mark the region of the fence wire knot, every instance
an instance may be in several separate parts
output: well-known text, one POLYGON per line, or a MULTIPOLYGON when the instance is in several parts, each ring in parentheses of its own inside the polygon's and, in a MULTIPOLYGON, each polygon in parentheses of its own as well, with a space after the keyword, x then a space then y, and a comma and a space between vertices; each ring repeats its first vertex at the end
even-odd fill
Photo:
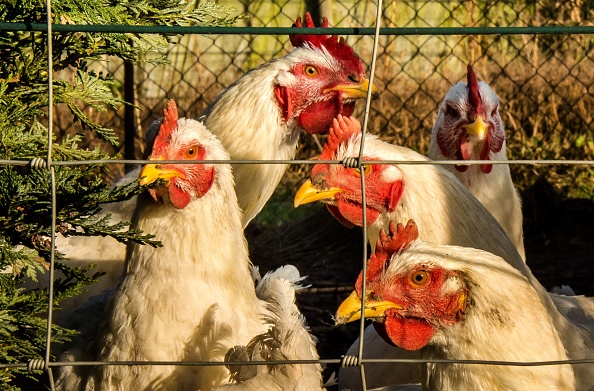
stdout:
POLYGON ((45 160, 41 158, 33 158, 29 163, 30 168, 33 169, 46 169, 48 166, 46 160, 45 160))
POLYGON ((360 168, 359 159, 355 157, 346 157, 342 162, 343 166, 346 168, 360 168))
POLYGON ((357 356, 343 355, 341 358, 341 368, 358 366, 359 365, 359 361, 357 356))
POLYGON ((31 359, 27 364, 27 371, 32 372, 30 371, 39 370, 44 370, 45 368, 45 363, 44 359, 31 359))

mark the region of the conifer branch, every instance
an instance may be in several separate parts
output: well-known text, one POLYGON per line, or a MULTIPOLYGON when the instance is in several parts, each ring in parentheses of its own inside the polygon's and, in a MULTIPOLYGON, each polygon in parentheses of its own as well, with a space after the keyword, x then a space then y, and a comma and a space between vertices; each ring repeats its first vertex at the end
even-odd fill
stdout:
MULTIPOLYGON (((51 249, 52 199, 49 170, 10 165, 0 165, 0 363, 24 362, 45 356, 46 320, 49 293, 47 289, 25 289, 25 282, 40 280, 49 268, 51 249)), ((53 36, 53 79, 54 105, 66 105, 81 128, 79 134, 52 141, 52 161, 108 160, 112 158, 98 149, 81 149, 82 132, 90 132, 113 144, 118 143, 113 130, 93 121, 81 108, 88 105, 98 112, 121 107, 125 102, 116 94, 115 82, 111 76, 91 71, 87 67, 88 61, 103 60, 111 56, 138 63, 150 52, 150 62, 158 63, 167 61, 159 52, 173 41, 172 35, 146 34, 56 32, 53 36), (61 80, 55 75, 66 68, 76 70, 74 81, 61 80)), ((0 33, 0 160, 16 160, 45 159, 48 151, 47 109, 48 105, 48 49, 45 33, 22 31, 0 33)), ((133 242, 155 246, 161 245, 152 234, 130 229, 130 222, 113 222, 110 215, 98 216, 102 204, 126 200, 145 190, 136 182, 113 189, 101 178, 106 166, 99 164, 54 166, 56 193, 56 231, 63 236, 95 235, 110 236, 123 243, 133 242)), ((53 0, 52 23, 79 25, 97 24, 142 25, 207 25, 228 26, 236 21, 235 10, 227 6, 179 0, 53 0)), ((73 268, 58 250, 54 264, 59 276, 54 282, 54 310, 59 310, 61 301, 81 293, 102 275, 93 272, 93 265, 73 268)), ((11 0, 0 2, 0 18, 3 22, 46 23, 45 3, 38 0, 11 0)), ((14 382, 23 377, 35 378, 35 374, 18 369, 0 372, 0 389, 19 390, 14 382)), ((52 330, 52 343, 66 342, 74 336, 75 332, 53 325, 52 330)))

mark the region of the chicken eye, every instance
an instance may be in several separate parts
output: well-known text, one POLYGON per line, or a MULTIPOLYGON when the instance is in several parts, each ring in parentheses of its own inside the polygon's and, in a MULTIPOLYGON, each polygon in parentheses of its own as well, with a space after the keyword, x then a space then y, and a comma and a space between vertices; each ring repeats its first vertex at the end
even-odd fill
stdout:
POLYGON ((428 272, 424 270, 418 270, 410 274, 409 279, 410 283, 415 287, 419 287, 418 288, 426 286, 430 280, 430 276, 428 272))
POLYGON ((185 159, 190 160, 196 159, 200 150, 200 146, 198 145, 192 145, 185 151, 184 155, 185 159))
POLYGON ((304 68, 304 74, 307 76, 311 77, 315 77, 318 75, 318 71, 317 68, 311 65, 306 65, 304 68))
POLYGON ((354 175, 358 177, 360 177, 362 171, 363 175, 367 175, 371 170, 371 165, 363 165, 362 164, 361 169, 355 168, 353 170, 354 175))
POLYGON ((458 120, 456 119, 460 118, 460 114, 457 109, 449 105, 447 105, 445 111, 446 116, 447 116, 453 120, 458 120))

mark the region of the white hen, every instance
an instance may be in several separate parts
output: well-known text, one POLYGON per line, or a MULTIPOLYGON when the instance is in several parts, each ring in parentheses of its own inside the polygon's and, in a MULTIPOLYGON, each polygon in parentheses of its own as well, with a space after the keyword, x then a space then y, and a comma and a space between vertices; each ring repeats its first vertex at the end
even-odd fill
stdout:
POLYGON ((494 216, 511 239, 522 258, 525 260, 525 254, 523 238, 523 220, 521 202, 518 192, 513 185, 509 165, 505 164, 488 164, 487 161, 507 161, 504 127, 499 111, 499 99, 489 85, 482 81, 478 82, 470 63, 467 68, 467 84, 459 82, 449 90, 440 106, 432 132, 429 157, 434 160, 484 160, 485 164, 475 165, 443 165, 446 169, 456 175, 470 191, 494 216))
MULTIPOLYGON (((141 184, 162 180, 168 183, 147 190, 152 198, 145 194, 139 198, 134 215, 134 226, 156 234, 164 246, 158 249, 134 244, 129 246, 125 278, 115 292, 109 297, 104 319, 91 344, 71 350, 64 356, 68 360, 147 361, 222 361, 230 347, 247 344, 270 328, 278 338, 276 348, 289 358, 314 360, 318 358, 315 344, 294 302, 296 285, 301 279, 297 270, 289 265, 260 279, 257 270, 251 269, 241 222, 241 212, 236 203, 230 166, 226 164, 219 165, 199 164, 204 160, 227 160, 228 156, 217 139, 198 120, 178 119, 175 104, 170 101, 152 151, 151 160, 188 160, 195 165, 147 164, 141 172, 141 184), (258 284, 256 290, 253 277, 258 284)), ((114 366, 99 366, 92 370, 65 367, 57 383, 65 390, 99 389, 121 390, 142 389, 175 390, 210 390, 229 381, 229 371, 222 366, 114 366)), ((251 379, 251 383, 268 387, 276 381, 283 380, 283 389, 310 390, 321 389, 321 367, 313 365, 292 365, 264 379, 251 379)), ((248 390, 242 383, 235 389, 248 390)), ((97 300, 97 309, 104 304, 97 300)))
MULTIPOLYGON (((175 165, 171 164, 150 164, 143 167, 141 183, 148 184, 158 180, 165 180, 167 185, 158 185, 139 197, 134 214, 133 227, 154 233, 163 244, 161 248, 131 244, 128 249, 125 277, 109 301, 100 330, 91 345, 74 349, 66 353, 66 360, 149 361, 222 361, 228 349, 233 346, 246 344, 254 336, 268 329, 261 317, 271 315, 255 295, 247 249, 241 223, 241 214, 236 203, 230 166, 202 164, 175 165)), ((120 390, 144 389, 177 390, 183 389, 208 390, 227 381, 228 372, 223 366, 205 367, 156 365, 152 366, 98 366, 84 375, 84 370, 65 367, 57 383, 65 390, 101 389, 120 390)), ((169 102, 150 160, 185 160, 197 163, 203 160, 227 160, 228 156, 219 141, 198 121, 178 118, 175 103, 169 102)))
MULTIPOLYGON (((548 311, 529 280, 501 258, 485 251, 462 247, 437 245, 418 240, 417 227, 411 219, 406 227, 390 225, 390 236, 383 234, 368 262, 364 315, 374 320, 376 328, 388 342, 412 350, 423 348, 421 354, 424 359, 481 360, 511 362, 567 361, 567 355, 548 311)), ((423 391, 454 391, 461 390, 494 391, 520 390, 531 391, 550 390, 575 391, 573 370, 570 365, 547 365, 533 366, 430 363, 427 367, 423 382, 423 391)), ((361 319, 362 273, 358 279, 353 294, 342 303, 337 313, 337 323, 343 323, 361 319)))
MULTIPOLYGON (((248 72, 230 86, 221 92, 199 117, 205 124, 222 142, 233 160, 290 160, 295 157, 299 134, 305 132, 312 134, 327 132, 337 114, 352 115, 356 99, 366 98, 369 85, 362 61, 346 43, 344 39, 333 36, 294 34, 290 40, 296 48, 284 57, 269 61, 248 72)), ((244 212, 244 227, 254 218, 268 200, 284 174, 287 164, 234 164, 233 168, 239 205, 244 212)), ((305 31, 314 25, 308 12, 306 16, 306 26, 302 27, 300 17, 296 24, 298 30, 305 31)), ((322 28, 329 24, 325 18, 322 28)))

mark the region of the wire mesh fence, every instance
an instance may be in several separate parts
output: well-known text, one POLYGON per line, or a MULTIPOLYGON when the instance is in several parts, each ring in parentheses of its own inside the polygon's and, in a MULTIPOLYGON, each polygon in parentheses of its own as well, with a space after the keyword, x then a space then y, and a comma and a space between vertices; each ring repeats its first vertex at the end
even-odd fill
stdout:
MULTIPOLYGON (((505 4, 500 2, 487 5, 473 2, 396 2, 384 6, 381 26, 389 28, 429 28, 418 34, 388 34, 380 36, 376 82, 381 93, 379 101, 372 106, 369 130, 392 142, 408 146, 423 153, 427 153, 430 133, 438 106, 447 90, 465 76, 465 64, 473 63, 480 79, 487 81, 500 96, 505 117, 508 145, 513 157, 528 159, 535 158, 534 150, 545 150, 546 157, 572 159, 590 155, 592 148, 592 70, 591 34, 509 34, 504 31, 488 35, 459 33, 454 35, 435 34, 430 28, 559 26, 589 26, 587 5, 570 3, 505 4)), ((138 66, 134 68, 134 80, 124 81, 124 65, 118 61, 96 64, 123 83, 134 83, 136 104, 143 110, 136 111, 137 137, 142 137, 142 132, 157 116, 166 99, 172 98, 180 102, 180 113, 193 117, 201 112, 217 93, 249 69, 269 59, 286 53, 290 48, 286 35, 185 35, 166 53, 170 64, 138 66)), ((278 7, 266 2, 251 2, 244 9, 248 17, 241 22, 247 26, 289 26, 305 8, 305 3, 293 2, 278 7)), ((319 7, 329 19, 331 26, 342 27, 358 26, 367 27, 373 24, 374 3, 354 2, 320 2, 319 7)), ((369 66, 370 60, 371 36, 348 36, 348 42, 369 66)), ((102 121, 116 129, 123 129, 123 109, 116 113, 107 113, 102 121)), ((304 139, 301 157, 309 158, 319 151, 314 143, 304 139)), ((58 115, 60 131, 75 132, 75 125, 58 115)), ((526 171, 518 168, 518 175, 527 175, 526 171)))
MULTIPOLYGON (((540 2, 536 3, 403 1, 383 4, 380 21, 375 20, 376 3, 349 1, 336 2, 325 0, 312 6, 311 2, 273 2, 261 1, 237 3, 238 8, 248 16, 240 21, 247 27, 287 27, 308 8, 319 19, 320 14, 329 18, 331 26, 367 28, 377 25, 397 30, 385 30, 379 36, 374 81, 380 90, 380 99, 371 105, 367 130, 391 143, 406 146, 424 154, 428 151, 430 134, 439 104, 450 87, 465 77, 467 63, 472 63, 480 79, 488 81, 501 99, 509 152, 514 174, 523 189, 530 187, 539 176, 544 176, 566 195, 592 197, 591 157, 594 145, 591 111, 594 105, 594 87, 592 34, 575 31, 545 34, 538 30, 514 34, 504 27, 551 26, 591 26, 591 11, 587 2, 540 2), (497 30, 463 30, 469 27, 505 28, 497 30), (549 165, 565 159, 564 165, 549 165), (397 28, 411 29, 405 33, 397 28)), ((125 119, 124 108, 111 112, 95 112, 93 107, 83 109, 99 123, 117 130, 121 139, 134 144, 133 154, 125 157, 140 160, 145 130, 155 118, 160 118, 166 99, 178 101, 181 116, 195 118, 218 93, 251 68, 289 52, 288 36, 281 34, 217 34, 214 29, 212 34, 181 34, 165 55, 170 63, 159 65, 135 65, 132 74, 120 60, 101 61, 89 66, 114 76, 122 96, 127 86, 134 91, 134 104, 141 109, 127 114, 134 117, 125 119), (136 125, 132 129, 124 123, 136 125)), ((358 333, 358 329, 337 330, 330 325, 331 315, 352 285, 361 266, 361 250, 365 241, 364 232, 342 230, 332 221, 315 220, 316 230, 309 225, 299 228, 299 233, 312 248, 305 249, 287 243, 286 235, 296 235, 295 228, 287 221, 296 215, 286 209, 287 200, 292 198, 296 186, 309 174, 310 164, 295 164, 286 174, 276 200, 259 219, 260 225, 249 226, 246 233, 256 249, 268 249, 268 254, 254 253, 252 259, 272 267, 288 263, 287 259, 318 257, 318 274, 310 273, 313 288, 303 293, 303 306, 314 333, 323 340, 322 362, 330 365, 340 363, 339 357, 358 333), (331 264, 333 257, 320 251, 330 251, 332 240, 349 242, 334 255, 350 257, 354 275, 336 277, 343 265, 331 264), (320 238, 319 233, 325 229, 333 232, 320 238), (264 231, 268 225, 274 226, 275 232, 264 231), (320 246, 317 252, 311 251, 316 242, 320 246)), ((374 37, 370 34, 352 34, 346 38, 367 65, 371 65, 374 37)), ((54 130, 62 137, 80 132, 80 126, 69 120, 69 112, 58 106, 55 111, 54 130)), ((313 137, 302 140, 297 159, 307 160, 319 155, 322 140, 313 137)), ((83 146, 107 148, 109 154, 124 153, 124 143, 116 151, 92 136, 84 140, 83 146)), ((310 209, 304 217, 317 216, 318 210, 310 209)), ((67 81, 71 75, 64 73, 56 76, 67 81)), ((361 119, 363 105, 359 105, 356 115, 361 119)), ((110 175, 117 177, 122 171, 113 169, 110 175)))

